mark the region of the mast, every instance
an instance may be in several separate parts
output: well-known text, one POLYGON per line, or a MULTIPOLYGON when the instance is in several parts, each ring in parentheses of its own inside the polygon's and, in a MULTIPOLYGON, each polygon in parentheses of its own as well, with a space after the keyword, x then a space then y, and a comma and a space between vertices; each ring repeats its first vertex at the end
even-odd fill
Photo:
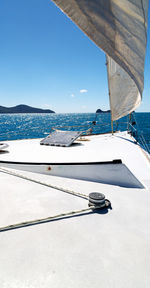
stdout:
POLYGON ((112 111, 111 106, 112 108, 111 101, 111 96, 110 87, 109 74, 108 69, 109 71, 109 62, 106 54, 106 59, 107 73, 108 88, 109 100, 111 112, 111 124, 112 136, 113 134, 113 122, 112 115, 112 111))

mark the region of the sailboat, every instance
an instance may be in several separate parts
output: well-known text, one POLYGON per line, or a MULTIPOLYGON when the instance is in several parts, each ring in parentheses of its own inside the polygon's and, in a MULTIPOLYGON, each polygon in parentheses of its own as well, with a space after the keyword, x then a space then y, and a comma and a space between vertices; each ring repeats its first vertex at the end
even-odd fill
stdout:
POLYGON ((124 116, 132 113, 141 103, 144 81, 144 66, 147 35, 148 1, 124 0, 94 1, 84 0, 54 0, 53 2, 93 41, 106 53, 112 129, 110 133, 99 135, 91 135, 85 136, 87 141, 81 141, 75 136, 75 142, 68 147, 59 146, 40 145, 41 139, 18 140, 8 141, 7 152, 0 152, 0 172, 2 192, 1 210, 3 217, 0 223, 0 231, 2 236, 0 241, 2 265, 0 280, 1 287, 96 287, 149 287, 150 283, 149 271, 150 267, 149 255, 150 249, 149 237, 150 237, 148 220, 150 216, 150 160, 148 151, 138 143, 133 132, 133 122, 128 123, 132 129, 127 131, 113 133, 113 122, 124 116), (85 207, 85 200, 89 202, 85 207))
MULTIPOLYGON (((85 143, 77 141, 75 146, 70 144, 81 134, 77 131, 75 137, 71 132, 67 134, 67 138, 64 137, 68 131, 61 131, 54 139, 55 132, 45 138, 47 146, 49 138, 53 146, 45 147, 39 145, 44 143, 42 139, 15 141, 8 142, 9 146, 9 153, 2 154, 0 158, 0 165, 5 167, 50 175, 98 182, 126 187, 143 187, 143 185, 136 175, 135 171, 131 168, 128 159, 132 156, 124 157, 124 150, 129 149, 122 146, 128 141, 121 142, 122 138, 130 139, 129 133, 123 134, 113 134, 113 122, 130 113, 136 109, 140 104, 142 96, 145 52, 146 46, 146 33, 148 4, 144 2, 140 11, 136 4, 128 8, 128 4, 123 4, 123 11, 120 2, 109 5, 108 3, 80 3, 74 5, 65 3, 60 1, 54 1, 97 45, 105 51, 107 58, 108 81, 112 126, 112 139, 118 140, 115 145, 111 144, 111 154, 109 146, 104 144, 102 136, 98 137, 86 137, 88 141, 85 143), (117 145, 124 148, 122 152, 118 151, 117 145), (135 15, 130 15, 132 8, 135 15), (69 138, 70 145, 65 144, 69 138), (144 17, 141 25, 140 17, 144 17), (99 17, 97 17, 97 11, 99 11, 99 17), (62 147, 67 145, 71 148, 62 147), (114 152, 117 148, 118 153, 114 152), (103 34, 106 29, 106 35, 103 34), (105 151, 104 146, 107 146, 105 151)), ((111 135, 107 135, 108 140, 111 135)))

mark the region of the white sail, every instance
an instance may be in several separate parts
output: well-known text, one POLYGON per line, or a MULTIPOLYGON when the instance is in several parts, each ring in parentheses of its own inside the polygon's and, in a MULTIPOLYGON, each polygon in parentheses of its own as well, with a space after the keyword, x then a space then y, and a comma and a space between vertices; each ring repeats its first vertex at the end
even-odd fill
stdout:
POLYGON ((135 83, 125 70, 122 69, 113 59, 108 56, 107 57, 107 67, 108 73, 109 93, 111 111, 111 115, 112 121, 116 120, 130 113, 134 110, 140 105, 141 101, 141 95, 135 83))
POLYGON ((112 120, 115 120, 127 114, 135 109, 139 105, 142 96, 144 79, 144 69, 145 53, 147 36, 148 0, 70 0, 53 0, 53 2, 61 8, 88 36, 90 38, 110 57, 117 63, 116 67, 117 73, 115 79, 111 75, 110 86, 110 90, 113 86, 113 91, 111 91, 112 114, 112 120), (130 83, 128 88, 124 82, 124 87, 127 88, 127 93, 123 92, 122 79, 119 81, 119 74, 124 78, 126 83, 130 83), (119 92, 121 86, 122 93, 117 93, 119 92), (123 70, 127 72, 123 76, 123 70), (128 80, 130 76, 132 80, 128 80), (116 103, 116 99, 118 99, 118 103, 116 103), (114 83, 116 86, 114 89, 114 83))

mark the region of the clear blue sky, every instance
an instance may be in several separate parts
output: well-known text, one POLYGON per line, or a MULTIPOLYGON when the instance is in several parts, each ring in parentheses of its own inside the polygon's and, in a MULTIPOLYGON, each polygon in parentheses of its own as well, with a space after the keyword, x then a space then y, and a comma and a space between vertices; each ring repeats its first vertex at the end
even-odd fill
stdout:
MULTIPOLYGON (((104 53, 98 48, 49 0, 0 0, 0 7, 0 100, 0 105, 9 107, 21 104, 26 104, 31 106, 52 109, 58 113, 73 112, 95 112, 97 108, 108 109, 109 105, 107 83, 107 77, 104 53)), ((150 112, 150 51, 148 51, 150 46, 150 30, 149 28, 148 43, 145 68, 145 87, 143 97, 143 101, 138 111, 150 112)))

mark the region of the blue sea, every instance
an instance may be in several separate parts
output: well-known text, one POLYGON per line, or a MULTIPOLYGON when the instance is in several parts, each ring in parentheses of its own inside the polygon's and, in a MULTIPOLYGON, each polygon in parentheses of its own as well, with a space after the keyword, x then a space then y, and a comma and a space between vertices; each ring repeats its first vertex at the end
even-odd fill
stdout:
MULTIPOLYGON (((87 113, 71 113, 69 114, 0 114, 0 141, 9 140, 21 139, 36 138, 44 138, 50 133, 52 128, 60 128, 66 130, 74 130, 81 131, 85 132, 92 127, 93 133, 103 133, 111 131, 111 124, 110 113, 103 114, 87 113), (93 121, 96 121, 96 125, 93 125, 93 121)), ((135 113, 134 112, 138 128, 139 135, 143 135, 147 144, 150 150, 150 113, 135 113)), ((114 129, 118 129, 122 131, 127 129, 127 116, 118 121, 118 123, 114 123, 114 129)))

